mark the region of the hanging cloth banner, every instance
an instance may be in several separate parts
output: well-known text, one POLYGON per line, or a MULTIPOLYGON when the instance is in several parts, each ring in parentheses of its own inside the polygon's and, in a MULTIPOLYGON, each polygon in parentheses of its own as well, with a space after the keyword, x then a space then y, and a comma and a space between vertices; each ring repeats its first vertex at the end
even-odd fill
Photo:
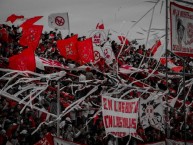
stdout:
POLYGON ((115 136, 116 137, 120 137, 120 138, 125 136, 130 135, 134 137, 138 138, 138 136, 136 132, 138 119, 138 110, 139 98, 127 100, 120 99, 114 98, 107 96, 102 96, 102 103, 103 121, 106 133, 107 134, 111 134, 115 136))
POLYGON ((170 12, 171 34, 171 50, 178 55, 183 56, 189 56, 193 57, 193 21, 192 23, 193 15, 193 9, 191 8, 180 5, 173 2, 171 2, 170 5, 170 12))

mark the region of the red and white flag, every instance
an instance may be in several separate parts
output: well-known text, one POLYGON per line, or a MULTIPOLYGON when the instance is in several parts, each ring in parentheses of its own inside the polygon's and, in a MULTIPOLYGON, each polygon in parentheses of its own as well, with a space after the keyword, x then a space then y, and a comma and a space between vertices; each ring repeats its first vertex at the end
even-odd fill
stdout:
POLYGON ((20 27, 24 29, 25 28, 29 28, 30 27, 36 22, 44 16, 35 16, 35 17, 27 19, 25 22, 20 25, 20 27))
POLYGON ((78 43, 78 47, 79 61, 81 65, 86 64, 84 63, 94 62, 94 56, 93 47, 92 38, 89 38, 83 41, 79 41, 78 43))
POLYGON ((13 23, 18 19, 23 19, 25 17, 22 15, 17 15, 13 14, 11 15, 7 18, 6 22, 10 22, 9 21, 12 23, 13 23))
POLYGON ((167 65, 170 70, 171 68, 171 70, 176 72, 180 72, 183 68, 182 66, 177 66, 170 60, 172 59, 168 59, 168 63, 166 62, 166 58, 160 58, 160 62, 162 65, 166 65, 166 63, 169 65, 167 65))
POLYGON ((97 30, 92 31, 89 36, 90 37, 92 37, 92 40, 94 44, 98 46, 99 45, 101 45, 107 41, 108 33, 109 30, 101 30, 97 29, 97 30))
POLYGON ((98 22, 96 26, 96 29, 104 30, 104 23, 102 22, 98 22))
POLYGON ((24 27, 22 34, 22 36, 19 41, 20 45, 25 46, 27 46, 31 48, 35 51, 39 44, 40 39, 42 34, 43 26, 39 25, 31 25, 31 26, 27 28, 28 27, 24 27))
POLYGON ((100 46, 96 46, 95 44, 94 49, 94 61, 96 64, 99 60, 100 61, 101 58, 104 58, 104 53, 101 47, 100 46))
POLYGON ((32 49, 28 48, 24 50, 21 53, 10 57, 9 60, 9 68, 11 69, 24 71, 27 70, 31 71, 35 71, 36 68, 35 59, 34 51, 32 49))
POLYGON ((165 45, 162 44, 161 40, 157 40, 150 50, 151 50, 152 57, 158 61, 159 61, 159 60, 165 52, 165 45))
POLYGON ((165 132, 164 119, 164 112, 163 114, 164 109, 162 103, 162 95, 157 93, 153 93, 146 99, 140 98, 140 108, 139 112, 140 116, 140 123, 144 129, 145 129, 150 126, 151 126, 163 132, 163 133, 165 132))
POLYGON ((118 36, 119 41, 120 39, 120 44, 122 44, 129 45, 130 43, 128 39, 124 36, 118 36))
POLYGON ((35 145, 54 145, 53 136, 52 137, 51 133, 47 133, 44 137, 44 138, 41 139, 41 140, 34 144, 35 145))
POLYGON ((48 18, 48 26, 54 29, 68 30, 70 29, 69 20, 68 14, 67 12, 65 13, 54 13, 49 15, 48 18))
POLYGON ((58 61, 56 60, 47 59, 45 58, 36 56, 35 58, 36 62, 36 67, 42 70, 45 70, 44 66, 45 67, 53 67, 60 68, 69 69, 69 67, 67 66, 65 66, 58 61))
POLYGON ((102 48, 105 58, 106 65, 107 63, 108 65, 113 63, 114 58, 115 60, 115 55, 110 44, 107 42, 102 48))
POLYGON ((77 38, 79 36, 75 35, 67 39, 62 40, 58 40, 57 42, 57 46, 60 53, 65 59, 69 59, 73 60, 77 62, 79 58, 78 58, 77 43, 77 41, 78 43, 77 38))

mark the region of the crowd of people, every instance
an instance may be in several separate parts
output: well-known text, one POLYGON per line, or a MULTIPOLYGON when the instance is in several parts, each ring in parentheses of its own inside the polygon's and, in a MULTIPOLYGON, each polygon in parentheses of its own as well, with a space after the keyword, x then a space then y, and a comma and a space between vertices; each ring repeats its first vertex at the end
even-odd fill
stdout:
MULTIPOLYGON (((135 45, 134 41, 128 45, 124 45, 119 58, 109 65, 105 64, 105 60, 101 58, 101 61, 93 65, 88 63, 84 69, 77 69, 80 65, 74 61, 62 57, 57 47, 57 40, 67 39, 74 35, 73 33, 64 37, 59 30, 55 30, 48 32, 43 32, 38 47, 35 52, 37 56, 58 61, 65 66, 69 66, 72 70, 64 70, 68 73, 60 80, 60 113, 67 108, 74 102, 86 96, 94 87, 98 87, 96 91, 87 97, 77 106, 64 116, 62 116, 59 125, 59 137, 65 140, 87 145, 110 145, 117 142, 122 145, 126 144, 131 136, 117 139, 111 135, 106 136, 103 120, 101 112, 94 116, 101 106, 101 95, 106 92, 113 92, 116 88, 117 83, 128 84, 132 83, 133 79, 138 80, 156 90, 166 91, 169 87, 169 95, 174 98, 179 94, 178 99, 174 107, 168 107, 169 113, 169 117, 165 119, 168 126, 165 134, 159 130, 153 127, 149 127, 145 129, 140 125, 140 121, 138 121, 137 133, 144 140, 142 141, 131 137, 130 144, 144 144, 153 142, 162 141, 166 138, 166 133, 168 138, 176 140, 177 139, 184 140, 185 136, 187 140, 193 140, 193 107, 192 103, 193 99, 193 90, 192 86, 186 86, 184 93, 178 91, 182 86, 182 76, 171 75, 167 84, 165 76, 154 75, 150 77, 147 76, 156 68, 156 72, 166 73, 166 68, 155 60, 151 58, 151 49, 147 49, 144 45, 135 45), (117 68, 125 64, 137 68, 150 70, 147 72, 137 72, 130 74, 125 74, 117 73, 117 68), (186 98, 185 109, 183 105, 184 95, 186 98), (85 79, 90 82, 84 83, 85 79)), ((5 145, 33 145, 44 137, 48 132, 57 137, 57 121, 48 124, 44 123, 40 127, 34 134, 33 132, 42 122, 49 122, 55 119, 54 116, 50 116, 46 113, 29 106, 22 110, 24 106, 0 93, 0 144, 5 145)), ((20 45, 19 40, 22 34, 19 27, 2 24, 0 27, 0 68, 8 69, 10 57, 22 52, 26 47, 20 45), (7 37, 4 37, 4 32, 8 33, 7 37)), ((57 101, 58 81, 50 79, 48 88, 40 94, 33 101, 32 105, 49 112, 57 116, 57 101)), ((136 84, 132 84, 131 88, 136 87, 139 89, 131 92, 122 99, 129 99, 138 97, 147 98, 149 93, 143 93, 137 90, 143 89, 143 86, 136 84)), ((9 95, 14 95, 27 85, 28 82, 22 82, 12 86, 7 90, 9 95)), ((108 37, 108 40, 116 57, 119 55, 122 45, 108 37)), ((17 80, 24 76, 19 75, 10 81, 1 78, 0 83, 0 90, 7 86, 16 83, 17 80)), ((61 71, 63 68, 45 67, 45 70, 36 69, 36 73, 43 74, 49 74, 61 71)), ((193 61, 190 57, 184 57, 185 61, 185 73, 192 73, 193 61)), ((182 66, 182 61, 170 53, 171 60, 177 65, 182 66)), ((23 99, 29 94, 31 90, 26 90, 16 97, 23 99)), ((129 88, 117 94, 112 94, 112 97, 118 97, 125 93, 129 88)), ((86 36, 79 36, 78 41, 86 40, 86 36)), ((0 78, 7 73, 4 71, 0 71, 0 78)), ((192 76, 186 76, 186 81, 190 80, 192 76)), ((40 82, 47 82, 43 78, 40 82)), ((14 77, 14 74, 7 77, 14 77)), ((34 84, 38 82, 29 82, 34 84)), ((28 75, 31 77, 34 75, 28 75)))

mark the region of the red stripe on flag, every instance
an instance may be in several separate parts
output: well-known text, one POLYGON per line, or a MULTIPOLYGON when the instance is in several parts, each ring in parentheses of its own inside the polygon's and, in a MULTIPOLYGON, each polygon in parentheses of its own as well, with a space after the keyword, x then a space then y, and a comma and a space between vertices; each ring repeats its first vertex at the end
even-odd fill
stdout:
POLYGON ((153 56, 161 45, 161 41, 159 40, 152 46, 151 51, 151 52, 153 56))

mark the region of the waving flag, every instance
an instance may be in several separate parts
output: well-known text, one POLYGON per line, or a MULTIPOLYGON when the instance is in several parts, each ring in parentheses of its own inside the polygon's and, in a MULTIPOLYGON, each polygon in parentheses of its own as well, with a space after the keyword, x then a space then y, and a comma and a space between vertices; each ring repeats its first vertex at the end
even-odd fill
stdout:
POLYGON ((129 45, 130 43, 128 39, 126 37, 122 36, 118 36, 119 41, 120 39, 121 44, 129 45))
MULTIPOLYGON (((168 68, 170 68, 172 71, 179 72, 184 68, 181 66, 177 66, 170 60, 172 59, 168 59, 168 66, 167 64, 168 68)), ((166 63, 166 58, 160 58, 160 62, 162 65, 166 65, 167 61, 166 63)))
POLYGON ((57 46, 60 53, 65 59, 70 59, 76 61, 78 61, 78 57, 77 44, 77 37, 79 36, 75 35, 67 39, 62 40, 58 40, 57 42, 57 46))
POLYGON ((93 47, 92 38, 89 38, 83 41, 79 41, 78 44, 78 48, 79 60, 81 65, 86 64, 84 63, 94 62, 94 56, 93 47))
POLYGON ((11 21, 9 22, 13 23, 18 19, 23 19, 25 17, 22 15, 18 16, 18 15, 13 14, 11 15, 7 18, 6 22, 11 21))
POLYGON ((152 46, 151 51, 152 57, 158 61, 159 61, 162 56, 165 52, 165 44, 162 44, 161 40, 157 40, 159 41, 155 41, 157 42, 152 46))
POLYGON ((66 13, 54 13, 49 15, 48 18, 48 26, 54 29, 69 30, 70 28, 69 23, 69 19, 67 11, 66 13))
POLYGON ((39 25, 33 25, 27 28, 26 26, 23 30, 22 37, 21 36, 19 43, 21 44, 19 45, 26 46, 27 46, 31 48, 35 51, 38 46, 41 36, 43 28, 43 26, 39 25))
POLYGON ((11 69, 24 71, 27 70, 31 71, 35 71, 36 66, 35 62, 35 58, 34 51, 32 49, 28 48, 24 50, 21 53, 10 57, 9 60, 9 68, 11 69))
POLYGON ((159 40, 157 41, 156 42, 152 47, 150 50, 151 50, 152 55, 156 55, 155 54, 160 46, 161 46, 161 41, 159 40))
POLYGON ((45 58, 36 56, 35 58, 36 60, 36 67, 42 70, 44 70, 44 67, 50 67, 63 68, 67 69, 70 67, 66 66, 65 66, 58 61, 56 60, 47 59, 45 58))
POLYGON ((111 44, 106 43, 103 47, 102 49, 105 57, 105 61, 107 65, 108 63, 108 65, 113 63, 113 59, 115 59, 115 56, 111 46, 109 45, 111 44))
POLYGON ((27 19, 25 22, 20 25, 20 27, 24 28, 22 29, 30 27, 36 22, 44 16, 35 16, 35 17, 27 19))
POLYGON ((96 29, 99 29, 104 30, 104 26, 103 22, 99 22, 98 24, 97 22, 96 29))
POLYGON ((104 54, 101 47, 100 46, 96 46, 95 44, 94 49, 94 61, 96 64, 99 60, 100 61, 101 58, 104 58, 104 54))

